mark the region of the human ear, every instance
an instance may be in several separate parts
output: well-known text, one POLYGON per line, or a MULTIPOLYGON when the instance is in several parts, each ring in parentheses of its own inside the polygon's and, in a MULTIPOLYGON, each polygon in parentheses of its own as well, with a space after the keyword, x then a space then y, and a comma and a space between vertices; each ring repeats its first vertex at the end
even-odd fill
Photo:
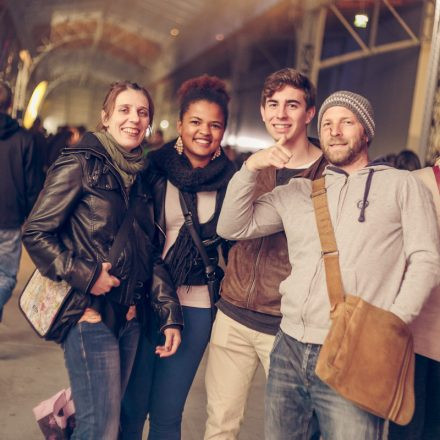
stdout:
POLYGON ((312 107, 310 107, 306 112, 306 125, 310 123, 315 115, 316 111, 316 107, 314 106, 312 107))
POLYGON ((260 106, 260 111, 263 123, 264 121, 265 123, 264 109, 265 111, 264 106, 260 106))
POLYGON ((108 118, 105 111, 103 110, 101 110, 101 119, 102 125, 106 128, 108 128, 108 118))

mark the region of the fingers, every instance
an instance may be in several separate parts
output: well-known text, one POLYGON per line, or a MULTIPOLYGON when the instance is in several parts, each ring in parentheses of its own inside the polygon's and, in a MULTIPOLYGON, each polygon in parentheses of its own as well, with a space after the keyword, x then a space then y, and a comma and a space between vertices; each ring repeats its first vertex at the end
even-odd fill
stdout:
POLYGON ((111 287, 116 287, 120 286, 120 281, 117 277, 110 275, 109 278, 110 276, 111 283, 111 287))
POLYGON ((287 139, 285 134, 284 133, 276 143, 276 145, 281 146, 279 147, 284 147, 285 144, 287 139))
POLYGON ((99 276, 95 283, 90 292, 95 295, 101 295, 107 293, 114 287, 118 287, 120 284, 120 280, 116 277, 110 274, 109 271, 112 268, 111 263, 107 262, 102 263, 102 268, 99 276))
POLYGON ((164 330, 165 338, 165 342, 163 346, 157 346, 155 352, 160 357, 168 357, 175 354, 181 342, 180 330, 172 328, 169 328, 164 330))
POLYGON ((256 171, 261 170, 268 167, 273 166, 279 169, 284 168, 292 157, 292 152, 285 146, 286 140, 286 136, 282 135, 275 145, 266 149, 257 152, 250 156, 246 162, 246 167, 251 171, 256 171))
POLYGON ((269 163, 273 166, 279 169, 285 167, 291 158, 292 154, 290 150, 283 146, 282 141, 284 137, 278 141, 277 144, 267 150, 268 158, 269 163))

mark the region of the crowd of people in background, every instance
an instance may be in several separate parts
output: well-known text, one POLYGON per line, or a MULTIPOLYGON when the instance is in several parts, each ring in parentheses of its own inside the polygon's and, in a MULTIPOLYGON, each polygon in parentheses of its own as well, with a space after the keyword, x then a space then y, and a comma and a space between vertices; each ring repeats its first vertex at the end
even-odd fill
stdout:
POLYGON ((252 380, 259 363, 263 366, 267 381, 265 400, 265 440, 377 440, 383 435, 385 420, 341 396, 318 377, 314 368, 331 324, 323 257, 311 199, 312 181, 324 178, 330 214, 338 246, 344 289, 399 317, 414 332, 416 359, 416 413, 407 428, 390 424, 390 439, 440 439, 440 353, 435 349, 440 323, 440 282, 439 195, 436 180, 439 163, 423 170, 417 154, 407 149, 370 161, 369 148, 376 134, 375 112, 367 97, 343 89, 331 94, 317 111, 315 87, 307 77, 287 67, 268 75, 263 85, 258 111, 274 144, 254 153, 238 153, 230 146, 221 146, 228 121, 229 96, 224 80, 206 74, 183 82, 177 94, 177 137, 166 143, 162 130, 151 131, 155 111, 153 98, 145 87, 129 81, 112 83, 104 100, 98 126, 90 132, 84 127, 64 126, 48 136, 39 117, 28 132, 7 114, 13 97, 7 85, 0 82, 0 165, 5 167, 1 178, 11 187, 12 199, 0 194, 0 212, 10 211, 8 219, 0 213, 0 315, 15 286, 22 240, 39 272, 55 281, 66 280, 74 289, 46 338, 62 345, 76 409, 76 424, 72 440, 141 440, 145 423, 149 419, 149 440, 180 440, 184 405, 203 356, 209 346, 206 371, 207 413, 205 440, 237 440, 252 380), (318 139, 308 136, 308 127, 317 119, 318 139), (121 233, 125 236, 116 252, 113 247, 121 233))

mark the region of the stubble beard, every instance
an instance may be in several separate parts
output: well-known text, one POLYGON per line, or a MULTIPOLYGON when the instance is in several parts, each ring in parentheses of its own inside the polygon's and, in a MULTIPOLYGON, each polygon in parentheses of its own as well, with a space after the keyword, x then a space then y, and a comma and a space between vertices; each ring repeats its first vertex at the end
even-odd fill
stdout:
POLYGON ((327 144, 323 146, 323 152, 329 163, 336 166, 346 166, 350 165, 356 161, 363 151, 367 149, 367 144, 363 139, 359 139, 352 145, 347 145, 347 150, 337 151, 332 151, 332 147, 327 145, 328 143, 335 142, 343 143, 347 141, 344 139, 337 139, 339 140, 330 139, 327 144))

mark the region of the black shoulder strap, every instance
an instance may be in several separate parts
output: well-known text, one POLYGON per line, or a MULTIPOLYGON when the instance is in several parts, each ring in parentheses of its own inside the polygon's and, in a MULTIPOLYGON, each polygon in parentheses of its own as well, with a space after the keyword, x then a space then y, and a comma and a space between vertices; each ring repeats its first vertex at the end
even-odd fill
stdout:
POLYGON ((205 266, 205 270, 207 277, 213 276, 216 268, 212 265, 207 253, 204 245, 194 226, 192 218, 192 213, 188 209, 186 202, 181 191, 179 189, 179 197, 180 203, 184 218, 185 224, 189 231, 194 243, 197 248, 205 266))
POLYGON ((121 254, 124 247, 124 243, 128 240, 128 235, 133 223, 134 217, 134 201, 135 197, 132 196, 129 203, 129 206, 124 219, 120 227, 109 252, 109 262, 114 266, 117 262, 118 259, 121 254))

